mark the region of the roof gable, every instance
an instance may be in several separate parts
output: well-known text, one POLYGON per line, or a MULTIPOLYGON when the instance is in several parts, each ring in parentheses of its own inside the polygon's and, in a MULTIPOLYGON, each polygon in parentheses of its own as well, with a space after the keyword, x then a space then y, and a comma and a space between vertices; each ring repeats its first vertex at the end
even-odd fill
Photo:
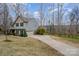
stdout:
POLYGON ((28 19, 24 17, 20 16, 18 16, 14 22, 13 25, 18 21, 19 22, 28 23, 28 19))

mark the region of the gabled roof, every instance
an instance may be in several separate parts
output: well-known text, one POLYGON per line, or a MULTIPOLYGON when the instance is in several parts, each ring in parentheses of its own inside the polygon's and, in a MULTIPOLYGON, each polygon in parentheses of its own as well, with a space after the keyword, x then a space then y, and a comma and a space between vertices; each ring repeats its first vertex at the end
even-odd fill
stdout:
POLYGON ((24 23, 28 23, 28 18, 22 17, 23 16, 18 16, 13 23, 12 27, 20 17, 21 21, 22 19, 24 23))

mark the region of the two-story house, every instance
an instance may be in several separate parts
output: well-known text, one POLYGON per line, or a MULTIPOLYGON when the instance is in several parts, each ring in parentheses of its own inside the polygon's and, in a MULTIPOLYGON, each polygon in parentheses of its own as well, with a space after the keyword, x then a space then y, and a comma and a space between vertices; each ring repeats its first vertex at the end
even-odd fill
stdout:
POLYGON ((11 28, 10 27, 10 32, 11 34, 20 35, 21 33, 28 32, 33 32, 38 28, 38 24, 34 18, 27 18, 20 16, 18 16, 14 22, 11 28))

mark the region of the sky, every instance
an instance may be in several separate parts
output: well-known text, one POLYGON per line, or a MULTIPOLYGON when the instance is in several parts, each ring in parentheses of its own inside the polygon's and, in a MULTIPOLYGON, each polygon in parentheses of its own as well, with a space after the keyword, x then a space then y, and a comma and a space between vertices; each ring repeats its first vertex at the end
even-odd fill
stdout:
MULTIPOLYGON (((41 4, 40 3, 25 3, 25 4, 21 4, 21 9, 23 9, 23 12, 22 12, 23 14, 26 18, 27 10, 28 12, 31 15, 31 17, 33 17, 36 18, 37 21, 40 22, 39 18, 40 19, 40 13, 39 14, 40 6, 41 4)), ((57 13, 57 6, 56 3, 54 4, 54 9, 51 9, 51 4, 50 3, 43 3, 42 5, 44 5, 44 6, 42 6, 43 7, 43 12, 45 14, 45 20, 47 20, 45 22, 47 24, 49 20, 49 18, 48 17, 51 17, 51 14, 53 14, 54 12, 55 16, 57 15, 56 13, 57 13), (49 12, 49 14, 48 13, 49 12), (51 9, 51 10, 50 9, 51 9), (50 11, 49 10, 50 10, 50 11)), ((63 16, 63 19, 66 21, 65 23, 67 24, 69 21, 67 21, 68 20, 68 15, 76 5, 79 5, 77 3, 75 4, 74 3, 66 3, 63 5, 63 12, 64 12, 64 16, 63 16)), ((13 17, 14 20, 15 20, 16 16, 15 12, 15 13, 13 8, 9 8, 10 11, 10 15, 13 17)), ((14 5, 14 4, 11 4, 11 5, 14 5)), ((53 4, 53 3, 52 3, 53 4)))

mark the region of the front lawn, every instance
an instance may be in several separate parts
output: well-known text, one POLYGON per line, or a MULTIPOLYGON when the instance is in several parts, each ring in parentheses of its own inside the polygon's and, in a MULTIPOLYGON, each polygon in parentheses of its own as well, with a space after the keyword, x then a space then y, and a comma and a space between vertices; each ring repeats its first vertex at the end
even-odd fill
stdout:
POLYGON ((1 55, 4 56, 27 56, 25 55, 29 56, 27 55, 31 56, 32 55, 37 56, 35 55, 39 56, 43 56, 46 55, 44 56, 48 55, 52 56, 53 55, 59 56, 57 55, 64 55, 54 49, 50 47, 46 44, 40 41, 29 37, 25 37, 13 36, 9 35, 11 36, 8 36, 8 39, 12 41, 10 42, 3 41, 5 40, 5 36, 3 35, 1 35, 0 38, 0 57, 1 55))

